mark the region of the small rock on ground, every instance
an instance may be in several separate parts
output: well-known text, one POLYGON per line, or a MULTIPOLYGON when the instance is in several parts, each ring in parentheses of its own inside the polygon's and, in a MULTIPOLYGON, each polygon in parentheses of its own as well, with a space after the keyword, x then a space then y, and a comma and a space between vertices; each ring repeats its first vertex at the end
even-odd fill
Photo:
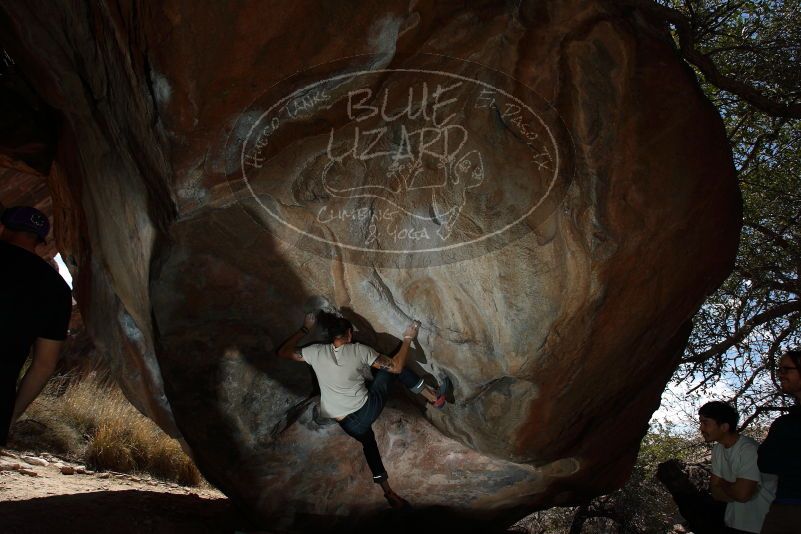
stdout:
POLYGON ((22 466, 18 463, 4 462, 0 462, 0 471, 18 471, 21 467, 22 466))
POLYGON ((43 459, 44 458, 24 456, 23 455, 22 460, 30 465, 45 467, 50 464, 48 461, 43 459))

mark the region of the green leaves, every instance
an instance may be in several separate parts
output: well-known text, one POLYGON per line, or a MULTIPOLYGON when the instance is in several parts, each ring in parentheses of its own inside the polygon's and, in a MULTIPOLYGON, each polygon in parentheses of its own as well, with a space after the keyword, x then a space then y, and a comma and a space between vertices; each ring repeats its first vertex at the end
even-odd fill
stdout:
MULTIPOLYGON (((713 61, 717 75, 711 76, 688 59, 698 72, 705 93, 717 107, 726 126, 744 202, 744 223, 735 271, 716 293, 710 296, 695 318, 695 327, 682 366, 673 378, 675 382, 689 381, 703 392, 724 381, 748 423, 767 406, 782 404, 775 385, 775 357, 788 347, 801 345, 801 225, 801 130, 798 115, 788 112, 801 101, 801 4, 798 0, 776 1, 670 1, 656 3, 674 10, 684 18, 697 53, 713 61), (719 82, 730 79, 741 82, 741 87, 719 82), (771 106, 759 105, 759 99, 770 101, 771 106)), ((681 47, 676 29, 677 47, 681 47)))

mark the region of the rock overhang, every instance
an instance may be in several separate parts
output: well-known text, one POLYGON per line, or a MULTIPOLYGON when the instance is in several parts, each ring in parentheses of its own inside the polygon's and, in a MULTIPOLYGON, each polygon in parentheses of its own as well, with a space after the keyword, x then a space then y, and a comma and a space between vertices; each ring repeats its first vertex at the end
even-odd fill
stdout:
MULTIPOLYGON (((135 404, 173 434, 185 437, 204 473, 231 496, 263 516, 290 523, 303 516, 364 522, 381 507, 380 498, 364 497, 368 480, 358 446, 314 419, 308 370, 273 358, 272 351, 301 321, 303 301, 322 294, 352 317, 364 341, 391 352, 406 321, 418 317, 424 324, 413 358, 421 371, 454 378, 456 402, 441 413, 428 412, 400 395, 375 427, 395 484, 421 506, 504 522, 539 507, 582 498, 621 484, 634 459, 639 439, 687 339, 691 314, 730 270, 739 231, 739 198, 720 120, 689 72, 643 21, 606 3, 552 3, 536 18, 498 2, 447 13, 430 6, 387 5, 385 12, 330 7, 323 19, 300 15, 313 6, 300 3, 254 33, 257 12, 217 15, 214 38, 195 30, 212 24, 209 15, 169 5, 145 10, 144 20, 93 8, 72 15, 73 27, 45 24, 32 36, 18 38, 40 86, 63 115, 83 168, 62 155, 67 174, 60 182, 81 217, 67 220, 82 252, 76 255, 87 297, 81 302, 98 342, 117 358, 118 374, 135 404), (105 79, 91 66, 46 57, 40 52, 70 33, 95 40, 110 48, 75 51, 108 68, 105 79), (115 94, 111 102, 88 98, 69 79, 85 79, 94 94, 115 94), (288 30, 299 16, 317 29, 312 40, 288 30), (100 34, 89 37, 87 21, 94 16, 106 22, 100 34), (139 44, 128 51, 114 48, 120 34, 139 44), (335 28, 345 20, 356 32, 344 39, 335 28), (325 468, 322 479, 304 468, 308 461, 325 468), (543 172, 537 154, 549 156, 553 173, 543 172), (402 22, 387 25, 387 12, 402 22)), ((5 8, 14 29, 30 16, 21 8, 5 8)))

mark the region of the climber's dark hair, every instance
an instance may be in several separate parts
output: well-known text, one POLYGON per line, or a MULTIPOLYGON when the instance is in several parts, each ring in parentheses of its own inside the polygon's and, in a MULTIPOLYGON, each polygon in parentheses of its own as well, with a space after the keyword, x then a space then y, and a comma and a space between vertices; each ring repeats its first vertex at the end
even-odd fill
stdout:
POLYGON ((323 311, 319 311, 317 314, 317 321, 318 323, 326 333, 328 342, 332 343, 337 338, 343 337, 347 334, 348 330, 352 330, 353 327, 350 321, 342 317, 323 311))

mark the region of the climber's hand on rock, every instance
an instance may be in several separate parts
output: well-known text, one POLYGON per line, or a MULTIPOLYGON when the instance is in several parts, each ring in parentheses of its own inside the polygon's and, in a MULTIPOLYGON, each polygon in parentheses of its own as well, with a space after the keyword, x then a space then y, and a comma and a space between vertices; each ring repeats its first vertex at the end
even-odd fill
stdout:
POLYGON ((417 335, 420 325, 419 321, 415 320, 408 326, 403 335, 404 339, 415 339, 417 335))

